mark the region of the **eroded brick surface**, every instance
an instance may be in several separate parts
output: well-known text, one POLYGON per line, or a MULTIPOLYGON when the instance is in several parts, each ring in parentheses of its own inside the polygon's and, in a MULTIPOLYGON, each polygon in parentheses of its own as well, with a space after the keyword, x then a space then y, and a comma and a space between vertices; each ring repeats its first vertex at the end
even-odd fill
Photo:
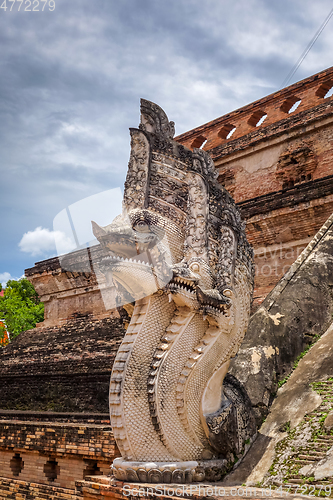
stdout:
MULTIPOLYGON (((26 488, 33 482, 65 488, 75 489, 75 481, 96 474, 107 476, 110 472, 110 467, 113 459, 119 455, 110 425, 82 423, 78 424, 59 422, 40 422, 0 420, 0 463, 1 477, 14 480, 27 481, 26 488)), ((9 484, 16 492, 23 488, 22 483, 9 484)), ((4 488, 9 482, 2 483, 0 477, 0 498, 4 488)))
POLYGON ((24 499, 28 500, 45 499, 74 500, 79 500, 84 497, 80 494, 75 492, 74 489, 67 488, 63 488, 56 486, 43 485, 38 482, 11 479, 0 477, 0 498, 13 499, 13 500, 24 499))
POLYGON ((2 409, 13 410, 45 410, 77 412, 108 412, 108 395, 110 375, 114 358, 124 333, 119 319, 106 318, 101 320, 90 320, 86 318, 69 322, 59 328, 54 327, 46 328, 40 327, 23 333, 4 349, 0 349, 0 393, 2 409))

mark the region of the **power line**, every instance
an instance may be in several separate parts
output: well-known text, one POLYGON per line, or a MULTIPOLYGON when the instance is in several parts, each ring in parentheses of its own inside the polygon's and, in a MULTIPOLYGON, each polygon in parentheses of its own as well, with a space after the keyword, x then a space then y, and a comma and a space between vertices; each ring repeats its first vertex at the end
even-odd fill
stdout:
POLYGON ((300 57, 283 82, 281 86, 281 88, 286 87, 300 66, 311 49, 315 43, 326 26, 333 15, 333 7, 332 9, 320 27, 303 52, 300 57))

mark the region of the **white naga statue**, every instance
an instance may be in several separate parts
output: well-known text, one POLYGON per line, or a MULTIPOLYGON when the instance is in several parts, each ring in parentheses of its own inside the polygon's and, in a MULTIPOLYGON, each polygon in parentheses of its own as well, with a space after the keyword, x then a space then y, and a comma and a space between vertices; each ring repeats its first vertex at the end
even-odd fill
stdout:
POLYGON ((237 207, 228 192, 217 183, 215 166, 210 156, 201 149, 190 150, 173 140, 174 125, 158 105, 141 99, 141 123, 138 129, 131 129, 131 152, 124 194, 123 213, 104 229, 93 222, 94 233, 104 249, 103 272, 118 287, 118 305, 126 310, 128 326, 113 366, 110 388, 110 404, 111 424, 121 457, 114 460, 112 468, 115 478, 139 482, 187 482, 221 478, 242 454, 256 432, 250 401, 244 389, 234 377, 227 375, 230 359, 235 356, 244 336, 249 318, 253 287, 253 252, 246 239, 244 228, 237 207))

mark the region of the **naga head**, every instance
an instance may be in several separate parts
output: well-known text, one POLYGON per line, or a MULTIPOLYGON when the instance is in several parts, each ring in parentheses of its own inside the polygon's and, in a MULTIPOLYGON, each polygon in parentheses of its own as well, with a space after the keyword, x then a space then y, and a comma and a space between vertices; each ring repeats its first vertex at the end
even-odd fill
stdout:
POLYGON ((123 211, 111 224, 103 228, 93 222, 93 232, 105 250, 103 264, 118 289, 119 303, 125 304, 155 293, 167 293, 178 307, 189 307, 198 311, 213 324, 231 323, 234 315, 235 277, 240 266, 248 275, 251 288, 253 284, 253 261, 252 250, 246 240, 244 226, 234 202, 226 190, 218 184, 214 164, 209 154, 200 149, 189 150, 173 140, 174 125, 158 105, 141 99, 141 123, 138 129, 131 129, 131 152, 124 192, 123 211))
MULTIPOLYGON (((123 304, 127 301, 132 302, 161 290, 172 277, 172 265, 177 257, 172 255, 170 247, 170 226, 169 221, 159 214, 146 209, 134 208, 127 213, 125 209, 123 214, 116 217, 112 223, 104 228, 93 222, 93 232, 106 252, 102 261, 104 270, 109 270, 112 274, 113 282, 118 289, 118 305, 123 304)), ((173 242, 181 246, 183 242, 182 236, 174 225, 173 242)))

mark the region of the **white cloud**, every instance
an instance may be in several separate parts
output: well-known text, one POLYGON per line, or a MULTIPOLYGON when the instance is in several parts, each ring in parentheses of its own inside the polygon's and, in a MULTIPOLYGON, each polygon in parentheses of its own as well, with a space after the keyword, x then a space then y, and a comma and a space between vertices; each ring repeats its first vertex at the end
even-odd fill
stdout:
POLYGON ((0 273, 0 282, 2 286, 2 288, 5 288, 6 285, 8 280, 14 279, 9 272, 3 272, 5 273, 0 273))
POLYGON ((3 289, 7 286, 7 282, 10 280, 14 280, 17 281, 25 277, 24 274, 19 277, 15 277, 13 276, 8 272, 3 272, 5 273, 0 273, 0 282, 2 286, 2 290, 3 289))
POLYGON ((61 250, 61 253, 65 253, 73 250, 73 241, 61 231, 51 231, 46 228, 38 227, 33 231, 29 231, 24 234, 19 244, 20 250, 24 252, 29 253, 33 256, 42 255, 50 255, 56 253, 56 242, 58 251, 61 250))

